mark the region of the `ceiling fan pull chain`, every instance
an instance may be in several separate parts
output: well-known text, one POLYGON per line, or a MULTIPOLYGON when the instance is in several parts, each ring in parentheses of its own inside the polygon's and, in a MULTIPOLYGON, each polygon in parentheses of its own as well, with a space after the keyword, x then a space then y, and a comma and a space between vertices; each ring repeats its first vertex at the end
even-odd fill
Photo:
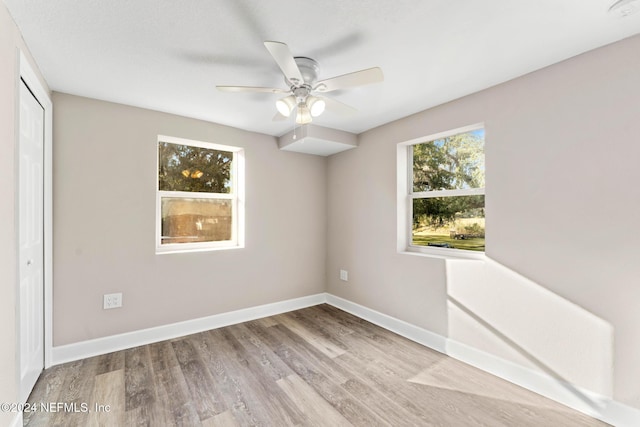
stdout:
MULTIPOLYGON (((297 121, 295 119, 294 122, 293 135, 292 139, 295 140, 297 139, 296 130, 297 125, 297 121)), ((297 110, 297 105, 296 108, 297 110)))

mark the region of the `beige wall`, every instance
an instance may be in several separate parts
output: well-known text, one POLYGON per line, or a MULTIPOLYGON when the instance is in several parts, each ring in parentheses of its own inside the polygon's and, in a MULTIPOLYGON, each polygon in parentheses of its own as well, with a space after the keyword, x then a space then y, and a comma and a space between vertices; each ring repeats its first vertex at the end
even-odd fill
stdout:
MULTIPOLYGON (((17 173, 15 157, 16 153, 16 118, 15 114, 19 73, 19 49, 28 56, 33 68, 37 69, 29 54, 18 30, 4 4, 0 2, 0 201, 0 255, 0 325, 0 397, 0 402, 18 402, 17 376, 18 372, 16 357, 16 313, 15 309, 17 280, 16 255, 17 230, 15 226, 16 222, 16 199, 17 173)), ((15 414, 7 412, 0 412, 0 425, 7 425, 15 414)))
MULTIPOLYGON (((445 335, 449 333, 447 313, 447 284, 443 260, 396 253, 396 143, 484 121, 486 130, 487 256, 571 303, 576 304, 612 327, 614 340, 612 379, 614 399, 640 408, 640 309, 640 297, 638 252, 640 205, 638 194, 640 146, 637 126, 640 115, 640 36, 635 36, 464 98, 391 123, 361 134, 359 148, 330 157, 328 165, 328 237, 327 288, 334 294, 445 335), (338 280, 338 268, 349 270, 349 283, 338 280)), ((547 353, 560 343, 547 340, 547 353)), ((529 308, 524 301, 517 311, 526 313, 529 308)), ((500 301, 494 302, 493 311, 501 310, 500 301)), ((576 350, 572 356, 578 361, 582 356, 576 350)))
POLYGON ((58 93, 54 93, 54 342, 56 346, 182 321, 323 292, 325 287, 326 207, 326 158, 278 151, 276 138, 183 117, 58 93), (155 206, 157 134, 244 147, 246 163, 246 237, 244 249, 178 254, 155 255, 155 206), (102 294, 123 292, 123 308, 102 310, 102 294))

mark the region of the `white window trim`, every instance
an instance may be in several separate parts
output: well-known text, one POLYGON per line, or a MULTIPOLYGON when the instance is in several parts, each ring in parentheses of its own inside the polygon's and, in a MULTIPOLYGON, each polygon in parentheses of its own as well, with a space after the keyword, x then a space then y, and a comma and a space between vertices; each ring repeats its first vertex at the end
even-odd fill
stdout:
POLYGON ((484 128, 484 123, 475 124, 406 141, 397 143, 397 252, 428 256, 438 258, 446 258, 485 259, 485 252, 474 251, 459 249, 412 245, 412 204, 414 199, 435 197, 473 195, 485 195, 485 188, 427 191, 429 192, 413 192, 413 180, 412 167, 413 163, 412 146, 418 144, 443 138, 454 135, 484 128))
POLYGON ((156 254, 165 254, 235 249, 244 247, 244 231, 245 215, 244 208, 245 202, 244 183, 244 149, 237 147, 162 135, 158 135, 156 143, 156 167, 155 171, 156 191, 156 226, 155 238, 156 254), (159 166, 158 144, 161 142, 192 146, 223 151, 232 152, 233 156, 231 170, 231 183, 234 193, 200 193, 176 191, 160 191, 159 186, 158 172, 159 166), (209 199, 226 199, 232 201, 232 238, 227 241, 162 244, 161 239, 161 202, 162 198, 172 198, 171 197, 209 199))

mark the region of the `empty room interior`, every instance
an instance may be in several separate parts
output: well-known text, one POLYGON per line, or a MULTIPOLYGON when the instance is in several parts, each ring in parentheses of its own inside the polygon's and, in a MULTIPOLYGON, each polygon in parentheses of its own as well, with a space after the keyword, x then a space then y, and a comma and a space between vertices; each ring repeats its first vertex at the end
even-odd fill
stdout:
POLYGON ((640 202, 640 80, 640 0, 446 1, 314 1, 90 1, 4 0, 0 5, 0 267, 3 297, 0 301, 0 425, 203 425, 640 426, 640 202))

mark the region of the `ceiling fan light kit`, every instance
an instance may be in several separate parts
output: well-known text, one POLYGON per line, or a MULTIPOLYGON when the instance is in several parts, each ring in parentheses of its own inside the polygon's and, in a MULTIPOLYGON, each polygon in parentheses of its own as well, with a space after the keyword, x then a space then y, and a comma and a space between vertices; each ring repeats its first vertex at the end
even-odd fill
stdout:
POLYGON ((326 107, 325 101, 317 97, 310 95, 306 95, 306 97, 295 97, 294 94, 276 101, 276 108, 281 115, 288 118, 297 106, 296 123, 300 124, 309 123, 312 119, 312 117, 317 117, 323 113, 326 107))
POLYGON ((307 124, 312 122, 313 118, 321 115, 327 108, 339 114, 349 114, 356 110, 331 98, 322 98, 314 95, 314 92, 325 93, 332 91, 381 82, 384 80, 381 68, 376 67, 354 72, 324 80, 318 81, 319 64, 314 60, 307 57, 294 57, 285 43, 265 40, 264 44, 283 74, 285 83, 289 89, 240 86, 217 86, 218 90, 232 92, 290 93, 290 95, 276 101, 276 108, 279 114, 284 117, 290 117, 296 108, 295 120, 296 124, 307 124))

